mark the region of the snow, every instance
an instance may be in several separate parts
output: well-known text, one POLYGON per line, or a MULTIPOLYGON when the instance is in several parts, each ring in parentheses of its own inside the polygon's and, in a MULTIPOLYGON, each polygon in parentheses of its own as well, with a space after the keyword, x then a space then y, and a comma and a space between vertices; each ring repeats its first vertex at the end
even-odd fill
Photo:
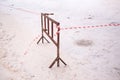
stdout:
POLYGON ((43 43, 36 44, 41 35, 41 31, 40 14, 42 12, 51 12, 55 14, 51 17, 60 22, 62 28, 82 26, 90 26, 106 24, 115 23, 120 24, 120 0, 50 0, 52 1, 46 0, 0 0, 0 80, 120 80, 120 59, 119 61, 120 53, 120 26, 113 26, 94 28, 88 28, 65 30, 60 31, 61 36, 60 43, 60 48, 61 58, 68 64, 65 66, 61 63, 59 68, 55 65, 50 69, 48 68, 56 56, 56 47, 52 43, 48 44, 49 43, 41 44, 43 43))

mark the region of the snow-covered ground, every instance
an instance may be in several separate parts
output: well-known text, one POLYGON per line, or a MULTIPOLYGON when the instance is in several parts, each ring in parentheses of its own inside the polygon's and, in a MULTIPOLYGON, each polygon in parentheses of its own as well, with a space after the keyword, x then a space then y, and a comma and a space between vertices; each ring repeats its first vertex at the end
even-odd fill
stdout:
POLYGON ((61 23, 61 28, 69 27, 86 26, 90 26, 106 24, 115 23, 120 23, 120 0, 58 0, 20 0, 0 0, 0 80, 120 80, 120 36, 119 38, 120 32, 120 26, 111 26, 98 28, 78 29, 65 30, 61 30, 60 48, 61 58, 68 64, 65 67, 61 62, 61 66, 59 68, 54 65, 54 67, 50 69, 48 68, 56 56, 56 47, 52 43, 48 44, 49 43, 41 44, 43 43, 36 44, 41 34, 41 30, 40 15, 41 12, 51 12, 55 14, 53 18, 61 23))

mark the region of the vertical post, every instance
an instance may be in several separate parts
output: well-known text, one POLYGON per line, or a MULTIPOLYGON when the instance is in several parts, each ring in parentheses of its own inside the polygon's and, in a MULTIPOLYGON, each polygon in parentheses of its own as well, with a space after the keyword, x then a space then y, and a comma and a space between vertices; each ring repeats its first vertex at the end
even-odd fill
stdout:
POLYGON ((43 13, 41 13, 41 21, 42 33, 42 43, 44 43, 43 34, 43 13))
POLYGON ((47 19, 47 25, 48 31, 47 29, 49 35, 49 19, 47 19))
MULTIPOLYGON (((58 26, 57 35, 57 67, 61 66, 59 64, 60 52, 60 33, 59 35, 60 28, 58 26)), ((57 26, 61 25, 59 24, 58 22, 57 26)))
POLYGON ((46 32, 46 21, 47 17, 46 19, 46 14, 44 14, 44 27, 46 32))
POLYGON ((51 33, 53 39, 53 22, 51 22, 51 33))

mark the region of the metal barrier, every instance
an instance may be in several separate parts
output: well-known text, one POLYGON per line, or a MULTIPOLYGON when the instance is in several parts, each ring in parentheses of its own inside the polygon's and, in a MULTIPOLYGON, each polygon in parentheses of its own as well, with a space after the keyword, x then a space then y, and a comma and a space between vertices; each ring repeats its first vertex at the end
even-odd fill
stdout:
POLYGON ((57 63, 57 67, 61 66, 60 65, 59 61, 60 62, 61 61, 64 65, 68 65, 60 58, 60 33, 55 34, 57 35, 55 40, 54 33, 54 31, 55 33, 54 28, 56 28, 58 33, 60 30, 60 26, 59 28, 60 23, 49 17, 48 15, 55 15, 52 13, 41 13, 41 20, 42 34, 41 38, 38 40, 37 45, 42 39, 42 43, 44 43, 44 38, 49 44, 49 41, 45 38, 44 33, 48 36, 51 41, 56 45, 57 49, 57 57, 55 59, 49 67, 49 68, 53 68, 52 67, 55 63, 56 61, 57 63))

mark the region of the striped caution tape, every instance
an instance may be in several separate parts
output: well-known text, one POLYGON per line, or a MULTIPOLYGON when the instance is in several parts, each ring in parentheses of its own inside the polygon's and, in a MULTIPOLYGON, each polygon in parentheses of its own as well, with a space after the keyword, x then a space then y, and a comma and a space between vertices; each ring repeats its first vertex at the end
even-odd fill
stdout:
POLYGON ((40 15, 41 13, 36 12, 29 10, 21 8, 13 7, 14 6, 9 6, 4 4, 0 4, 0 6, 11 8, 17 10, 29 13, 37 15, 40 15))
POLYGON ((40 35, 37 35, 29 44, 28 48, 25 50, 23 55, 27 55, 29 51, 34 43, 35 42, 40 38, 40 35))
POLYGON ((56 27, 59 28, 59 31, 55 31, 57 32, 53 35, 56 36, 59 32, 60 34, 60 31, 68 30, 79 29, 83 29, 96 28, 108 27, 112 27, 110 26, 115 27, 116 27, 120 26, 120 24, 103 24, 105 25, 101 25, 91 26, 83 26, 73 27, 69 27, 61 28, 60 26, 56 27))
POLYGON ((115 26, 120 26, 120 24, 104 24, 106 25, 102 25, 90 26, 83 26, 73 27, 61 28, 60 29, 60 30, 64 30, 77 29, 81 29, 94 28, 107 27, 113 26, 117 27, 115 26))

